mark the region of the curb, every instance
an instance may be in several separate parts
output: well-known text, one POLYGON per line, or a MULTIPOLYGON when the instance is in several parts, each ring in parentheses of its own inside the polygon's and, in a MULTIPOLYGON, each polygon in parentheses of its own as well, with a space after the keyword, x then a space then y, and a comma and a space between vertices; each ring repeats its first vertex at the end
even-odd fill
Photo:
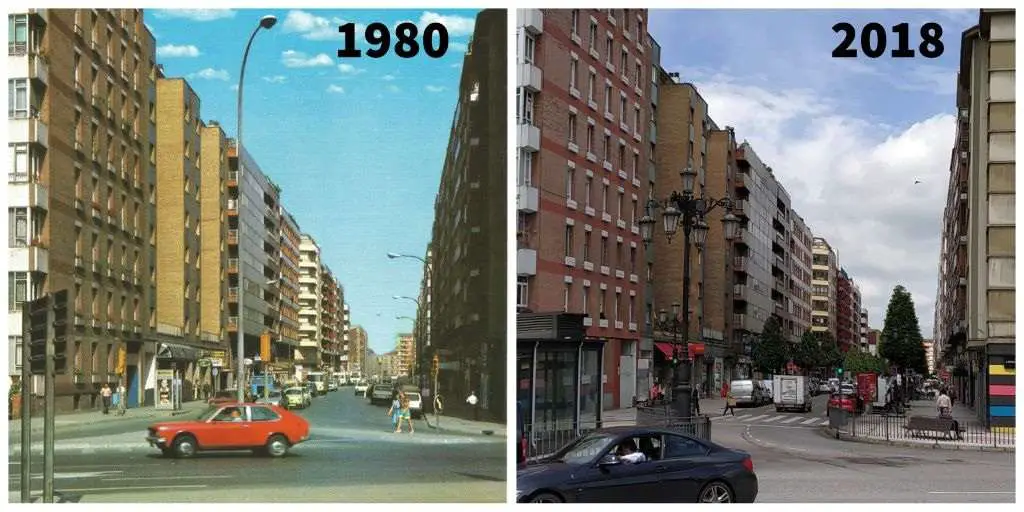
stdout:
POLYGON ((1000 453, 1015 453, 1015 447, 1007 447, 959 445, 955 444, 951 445, 935 443, 922 442, 918 442, 907 440, 887 440, 879 438, 851 436, 837 431, 827 426, 823 426, 820 431, 823 436, 832 439, 853 443, 871 444, 889 446, 895 446, 922 449, 957 451, 995 452, 1000 453))
POLYGON ((777 450, 783 450, 789 452, 795 452, 801 455, 812 456, 813 452, 804 449, 781 445, 761 440, 750 433, 750 426, 747 426, 741 434, 741 437, 748 442, 762 448, 777 450))
MULTIPOLYGON (((134 415, 127 417, 117 417, 117 419, 112 419, 101 421, 84 421, 72 423, 56 424, 54 425, 64 432, 73 432, 87 426, 86 430, 99 427, 107 423, 114 425, 122 425, 134 423, 150 423, 155 420, 168 419, 201 411, 201 407, 183 409, 178 411, 170 411, 169 415, 158 413, 148 413, 144 415, 134 415)), ((8 420, 8 429, 9 435, 20 435, 21 430, 20 425, 20 420, 8 420)), ((33 434, 43 434, 45 428, 44 425, 33 425, 29 432, 33 434)))

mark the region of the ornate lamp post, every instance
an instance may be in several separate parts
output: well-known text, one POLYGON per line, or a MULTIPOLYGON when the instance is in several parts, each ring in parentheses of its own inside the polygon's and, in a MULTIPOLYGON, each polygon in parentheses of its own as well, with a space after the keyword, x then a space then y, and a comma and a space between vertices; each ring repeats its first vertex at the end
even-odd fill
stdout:
POLYGON ((701 195, 699 198, 694 195, 694 186, 698 173, 688 166, 680 172, 682 180, 682 192, 673 191, 668 198, 662 201, 651 199, 647 204, 647 213, 638 221, 644 245, 648 247, 653 239, 655 219, 653 210, 661 208, 665 235, 670 244, 680 225, 683 229, 683 293, 681 310, 682 314, 679 331, 683 333, 685 348, 679 353, 675 352, 674 357, 681 355, 682 359, 675 365, 673 377, 673 392, 676 415, 681 418, 690 418, 692 414, 691 386, 692 362, 689 356, 689 316, 690 262, 691 242, 699 248, 703 247, 707 240, 709 227, 704 218, 717 207, 723 207, 726 211, 722 221, 726 240, 732 240, 737 236, 740 220, 732 214, 733 202, 731 198, 715 199, 701 195))
MULTIPOLYGON (((680 353, 679 340, 679 335, 682 326, 681 307, 681 303, 675 302, 671 305, 671 315, 663 308, 659 310, 655 323, 654 328, 659 331, 672 333, 672 349, 673 347, 671 366, 673 370, 672 383, 673 392, 678 387, 677 376, 675 369, 679 363, 678 357, 680 353)), ((673 401, 678 397, 673 396, 673 401)))

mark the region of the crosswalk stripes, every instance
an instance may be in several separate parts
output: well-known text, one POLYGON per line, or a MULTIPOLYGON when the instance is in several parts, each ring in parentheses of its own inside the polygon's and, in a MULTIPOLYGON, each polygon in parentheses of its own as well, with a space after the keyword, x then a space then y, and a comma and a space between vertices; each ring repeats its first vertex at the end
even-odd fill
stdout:
POLYGON ((818 416, 809 417, 801 414, 762 414, 750 413, 748 414, 743 414, 720 416, 713 416, 710 418, 718 423, 738 423, 750 425, 764 425, 768 426, 783 425, 795 428, 811 428, 828 424, 828 419, 818 416))

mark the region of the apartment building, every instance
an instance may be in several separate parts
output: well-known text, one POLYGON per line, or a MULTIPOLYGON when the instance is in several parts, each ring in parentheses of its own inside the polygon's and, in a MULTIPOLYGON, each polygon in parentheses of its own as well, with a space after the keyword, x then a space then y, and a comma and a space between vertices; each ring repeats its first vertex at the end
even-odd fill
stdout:
POLYGON ((934 343, 932 339, 923 339, 922 342, 922 347, 924 348, 926 364, 926 367, 929 374, 933 374, 935 371, 935 366, 934 343))
POLYGON ((793 330, 799 336, 811 328, 812 322, 811 314, 812 308, 812 259, 813 233, 803 218, 795 211, 791 211, 790 216, 792 220, 790 246, 791 270, 791 295, 793 330))
POLYGON ((321 263, 320 270, 320 315, 321 327, 320 350, 323 365, 336 371, 340 365, 344 318, 343 303, 343 291, 337 279, 326 264, 321 263))
POLYGON ((299 278, 301 231, 298 223, 292 214, 282 205, 280 212, 280 254, 279 263, 280 273, 278 285, 279 295, 279 324, 277 340, 272 345, 274 364, 290 373, 294 362, 294 352, 299 348, 299 311, 298 296, 300 291, 299 278))
POLYGON ((299 266, 299 292, 298 296, 299 312, 299 347, 294 356, 298 376, 300 366, 303 373, 316 370, 321 366, 322 312, 322 275, 320 271, 320 249, 314 238, 303 233, 300 237, 299 250, 300 257, 299 266))
POLYGON ((949 184, 943 222, 934 339, 946 369, 952 366, 955 386, 965 404, 973 408, 979 420, 993 428, 1013 430, 1015 420, 1014 366, 1015 356, 1015 220, 1014 216, 1015 192, 1015 12, 1011 9, 981 9, 978 24, 962 34, 956 101, 958 110, 957 131, 951 155, 949 184))
POLYGON ((881 331, 876 329, 869 329, 867 333, 867 352, 873 355, 878 356, 878 348, 879 342, 881 335, 881 331))
POLYGON ((643 255, 638 223, 642 198, 647 198, 649 186, 643 172, 651 150, 643 138, 649 129, 651 64, 646 9, 559 10, 519 10, 517 28, 518 45, 517 118, 518 213, 517 304, 519 311, 584 313, 588 339, 604 340, 601 373, 587 376, 601 382, 596 402, 604 409, 628 406, 636 395, 635 371, 640 339, 638 302, 644 296, 637 266, 643 255))
POLYGON ((868 341, 868 334, 870 330, 869 321, 869 314, 866 308, 862 307, 859 316, 859 347, 862 352, 869 352, 868 341))
MULTIPOLYGON (((227 334, 227 268, 226 247, 227 225, 226 218, 227 196, 225 192, 228 173, 227 140, 225 133, 216 121, 210 121, 200 128, 200 162, 199 201, 200 217, 198 221, 200 228, 199 275, 199 305, 200 339, 217 339, 218 350, 227 356, 230 344, 227 334)), ((218 369, 218 376, 210 380, 215 389, 222 389, 226 384, 226 375, 221 376, 218 369)), ((232 361, 228 358, 220 358, 221 369, 233 367, 232 361)))
POLYGON ((431 272, 432 252, 429 243, 424 258, 427 263, 423 265, 423 269, 417 301, 417 307, 413 331, 413 335, 415 342, 414 366, 418 370, 414 375, 418 375, 421 388, 430 384, 430 372, 426 370, 431 367, 432 350, 430 336, 430 315, 433 291, 432 287, 431 272))
POLYGON ((816 332, 830 332, 833 337, 837 337, 837 309, 836 302, 838 281, 838 259, 836 253, 825 239, 821 237, 814 237, 812 241, 812 277, 811 286, 812 316, 811 331, 816 332))
MULTIPOLYGON (((478 397, 480 417, 502 422, 506 415, 506 310, 507 211, 506 198, 507 68, 507 14, 505 10, 486 9, 477 14, 472 42, 464 57, 458 98, 436 200, 431 243, 431 269, 430 332, 431 348, 441 360, 440 386, 448 396, 466 396, 473 390, 478 397)), ((452 413, 461 414, 462 401, 450 401, 452 413)))
POLYGON ((860 344, 861 314, 861 303, 859 287, 849 275, 845 268, 840 268, 837 275, 836 300, 836 341, 841 351, 846 352, 852 348, 856 349, 860 344))
POLYGON ((155 140, 155 63, 153 35, 145 28, 140 9, 98 10, 26 9, 9 14, 8 85, 9 89, 8 144, 11 166, 8 171, 9 237, 9 372, 13 378, 20 370, 22 339, 22 305, 43 295, 67 288, 73 302, 75 331, 66 353, 69 371, 56 379, 57 410, 95 408, 99 402, 98 391, 103 383, 126 382, 130 407, 139 405, 149 396, 155 355, 155 283, 153 253, 156 212, 154 144, 155 140))
POLYGON ((770 220, 772 229, 770 233, 771 247, 770 261, 772 278, 771 285, 771 296, 773 304, 773 314, 777 316, 781 324, 783 336, 789 341, 795 343, 803 333, 796 329, 796 323, 793 318, 793 295, 792 262, 792 208, 790 196, 783 185, 779 182, 771 168, 768 168, 770 178, 768 188, 770 192, 774 187, 774 209, 770 209, 770 220))
POLYGON ((369 351, 367 334, 364 328, 359 325, 353 325, 348 329, 349 341, 349 371, 354 375, 370 376, 366 365, 369 351))
POLYGON ((412 333, 401 333, 396 336, 395 348, 397 371, 397 375, 402 376, 412 376, 415 363, 415 340, 412 333))
POLYGON ((344 288, 341 289, 342 311, 342 315, 339 324, 339 335, 341 339, 340 346, 340 354, 338 360, 338 367, 334 370, 346 373, 350 372, 351 365, 350 352, 351 337, 349 332, 351 327, 350 305, 344 301, 344 288))

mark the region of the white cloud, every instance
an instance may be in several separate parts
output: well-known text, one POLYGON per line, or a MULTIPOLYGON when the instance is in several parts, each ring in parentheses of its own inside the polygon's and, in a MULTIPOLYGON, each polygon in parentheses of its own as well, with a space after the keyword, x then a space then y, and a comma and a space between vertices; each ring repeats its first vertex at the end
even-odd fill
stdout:
POLYGON ((449 42, 449 51, 452 51, 461 53, 465 53, 468 49, 468 44, 460 42, 449 42))
POLYGON ((394 75, 388 74, 381 77, 381 79, 385 81, 393 81, 397 78, 394 75))
POLYGON ((354 65, 345 63, 337 65, 338 69, 342 74, 349 75, 357 75, 365 72, 365 69, 357 68, 354 65))
POLYGON ((345 90, 342 86, 334 85, 332 84, 327 87, 327 92, 332 93, 342 94, 346 91, 345 90))
POLYGON ((462 67, 462 63, 460 62, 456 62, 458 63, 454 63, 450 66, 453 68, 460 68, 462 67))
POLYGON ((277 75, 275 76, 267 76, 261 78, 268 83, 280 84, 286 82, 287 77, 282 75, 277 75))
POLYGON ((442 15, 434 12, 426 11, 421 16, 418 25, 421 32, 431 23, 439 23, 444 25, 449 35, 453 37, 471 35, 473 32, 475 21, 473 18, 457 16, 442 15))
POLYGON ((446 90, 446 88, 442 86, 426 85, 425 90, 429 92, 436 93, 442 92, 446 90))
POLYGON ((237 92, 239 88, 237 83, 230 85, 230 90, 233 91, 237 92))
POLYGON ((695 81, 709 108, 709 113, 719 126, 735 126, 738 140, 748 140, 762 161, 769 165, 792 198, 792 208, 804 218, 816 236, 824 236, 838 252, 840 263, 861 288, 864 306, 868 308, 871 327, 881 328, 891 289, 897 284, 903 284, 913 294, 923 335, 929 336, 932 322, 941 219, 947 188, 949 156, 955 128, 953 115, 940 113, 893 127, 841 110, 845 103, 810 90, 781 90, 741 83, 722 74, 695 81))
POLYGON ((400 91, 400 89, 398 86, 394 85, 389 85, 385 88, 390 92, 394 92, 396 93, 400 91))
POLYGON ((199 49, 193 45, 177 45, 169 44, 167 45, 159 46, 156 50, 156 56, 163 58, 188 57, 198 57, 200 53, 199 49))
POLYGON ((234 17, 237 11, 226 9, 162 9, 154 11, 154 15, 159 18, 174 18, 185 19, 193 21, 202 22, 234 17))
POLYGON ((226 81, 230 79, 229 73, 225 70, 220 70, 212 68, 206 68, 191 74, 190 73, 189 78, 198 79, 226 81))
MULTIPOLYGON (((340 18, 334 17, 329 19, 299 10, 292 10, 287 14, 283 24, 283 31, 290 33, 299 33, 304 38, 310 40, 336 40, 341 41, 341 35, 338 27, 348 22, 340 18)), ((364 28, 357 24, 355 28, 357 40, 361 40, 364 28)))
POLYGON ((321 53, 314 56, 307 56, 305 53, 293 50, 287 50, 282 53, 282 62, 286 67, 293 68, 300 68, 324 66, 331 66, 334 62, 327 54, 321 53))

